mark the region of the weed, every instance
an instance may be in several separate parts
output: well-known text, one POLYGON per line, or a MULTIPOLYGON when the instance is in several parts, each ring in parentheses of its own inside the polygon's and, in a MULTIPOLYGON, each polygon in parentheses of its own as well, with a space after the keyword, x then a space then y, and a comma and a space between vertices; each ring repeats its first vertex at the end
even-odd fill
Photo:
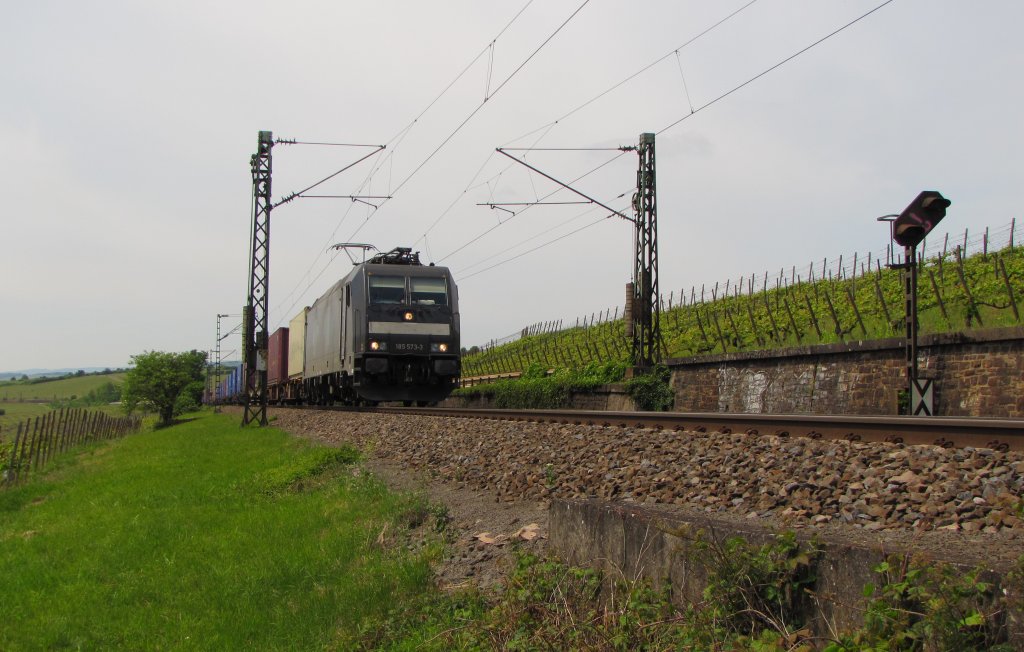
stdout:
POLYGON ((802 545, 792 532, 780 533, 770 543, 755 547, 739 537, 733 537, 721 542, 699 531, 689 554, 690 561, 707 571, 707 583, 703 595, 704 602, 690 612, 692 619, 704 626, 696 628, 702 635, 722 640, 730 640, 739 637, 762 642, 779 641, 780 645, 790 646, 809 634, 803 621, 810 610, 810 598, 807 591, 816 581, 815 570, 821 547, 814 541, 802 545))
POLYGON ((949 564, 936 564, 906 556, 893 557, 874 568, 881 578, 881 586, 865 586, 865 596, 869 598, 864 627, 859 631, 843 636, 826 648, 826 652, 851 652, 855 650, 920 650, 924 649, 970 651, 1015 649, 1005 642, 1002 624, 1003 606, 997 598, 993 584, 982 579, 980 569, 965 571, 949 564))
POLYGON ((555 472, 553 464, 547 463, 544 467, 544 471, 545 485, 547 489, 554 489, 557 484, 557 473, 555 472))

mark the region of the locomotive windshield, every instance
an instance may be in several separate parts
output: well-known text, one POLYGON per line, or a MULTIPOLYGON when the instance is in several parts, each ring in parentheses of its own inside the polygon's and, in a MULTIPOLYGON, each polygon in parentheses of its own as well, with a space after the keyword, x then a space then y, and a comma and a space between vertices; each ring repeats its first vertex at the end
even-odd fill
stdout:
POLYGON ((405 304, 405 278, 398 276, 387 276, 371 275, 369 278, 369 294, 371 304, 405 304))
POLYGON ((448 305, 445 279, 441 277, 413 277, 410 279, 411 283, 412 305, 433 305, 444 306, 448 305))

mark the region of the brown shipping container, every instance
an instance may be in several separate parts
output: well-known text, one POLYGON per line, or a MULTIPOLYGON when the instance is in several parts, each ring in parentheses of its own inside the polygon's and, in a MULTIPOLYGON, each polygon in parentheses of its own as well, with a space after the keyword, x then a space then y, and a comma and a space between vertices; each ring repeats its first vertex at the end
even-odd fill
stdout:
POLYGON ((270 387, 284 383, 287 379, 287 372, 289 329, 285 327, 280 327, 269 338, 267 382, 270 387))

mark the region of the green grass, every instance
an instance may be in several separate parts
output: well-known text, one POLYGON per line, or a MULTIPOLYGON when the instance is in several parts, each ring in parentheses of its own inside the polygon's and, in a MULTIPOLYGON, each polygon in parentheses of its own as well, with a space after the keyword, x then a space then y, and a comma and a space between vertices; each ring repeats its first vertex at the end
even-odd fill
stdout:
POLYGON ((0 441, 6 441, 13 438, 18 424, 23 423, 30 418, 40 417, 51 410, 48 404, 38 403, 16 403, 0 402, 0 407, 5 413, 0 416, 0 441))
POLYGON ((108 374, 93 374, 40 382, 8 381, 0 382, 0 401, 60 400, 69 399, 73 396, 80 398, 110 381, 116 385, 123 383, 126 374, 122 371, 108 374))
POLYGON ((187 423, 88 449, 63 459, 37 482, 0 492, 0 619, 0 649, 346 649, 363 622, 379 620, 400 597, 421 595, 430 585, 429 557, 438 547, 428 545, 415 555, 400 545, 379 545, 381 531, 407 537, 409 514, 423 508, 408 497, 396 496, 369 476, 352 472, 353 451, 325 451, 273 429, 240 429, 234 416, 204 413, 187 423))

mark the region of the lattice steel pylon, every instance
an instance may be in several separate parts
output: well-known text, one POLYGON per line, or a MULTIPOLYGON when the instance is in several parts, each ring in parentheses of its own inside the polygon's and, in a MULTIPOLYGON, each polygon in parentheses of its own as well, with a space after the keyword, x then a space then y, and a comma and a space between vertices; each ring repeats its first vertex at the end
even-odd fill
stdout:
POLYGON ((245 393, 245 404, 242 426, 256 421, 262 426, 267 425, 267 406, 268 310, 269 262, 272 160, 273 137, 271 131, 259 131, 257 153, 251 156, 251 168, 253 183, 253 214, 251 240, 251 255, 248 299, 243 314, 243 350, 245 393))
POLYGON ((220 404, 222 399, 220 381, 222 373, 222 354, 221 343, 223 338, 221 334, 221 319, 230 315, 217 313, 217 320, 216 341, 215 356, 215 377, 213 394, 214 408, 215 413, 220 413, 220 404))
POLYGON ((657 222, 655 155, 655 133, 642 133, 637 150, 639 161, 637 176, 637 191, 633 198, 633 207, 636 214, 634 236, 634 252, 632 330, 632 364, 639 368, 650 368, 660 357, 661 338, 660 329, 660 313, 658 283, 657 222))

